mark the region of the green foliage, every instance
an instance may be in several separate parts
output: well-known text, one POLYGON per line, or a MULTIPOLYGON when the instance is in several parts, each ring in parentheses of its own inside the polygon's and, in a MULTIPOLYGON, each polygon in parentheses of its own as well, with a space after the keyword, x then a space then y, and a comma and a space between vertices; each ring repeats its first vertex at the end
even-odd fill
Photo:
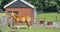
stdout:
MULTIPOLYGON (((45 8, 49 8, 48 7, 57 5, 56 9, 57 7, 57 10, 60 10, 60 0, 25 0, 37 7, 38 11, 39 10, 43 9, 42 10, 45 8)), ((8 3, 12 1, 13 0, 0 0, 0 6, 2 7, 8 3)))
POLYGON ((55 6, 56 5, 55 9, 56 7, 58 11, 60 8, 59 9, 60 5, 60 0, 25 0, 36 6, 37 8, 37 9, 41 10, 42 9, 47 8, 51 6, 55 6))
POLYGON ((12 1, 13 0, 2 0, 1 7, 2 9, 4 6, 5 5, 12 1))
POLYGON ((0 0, 0 6, 2 2, 2 1, 3 0, 0 0))

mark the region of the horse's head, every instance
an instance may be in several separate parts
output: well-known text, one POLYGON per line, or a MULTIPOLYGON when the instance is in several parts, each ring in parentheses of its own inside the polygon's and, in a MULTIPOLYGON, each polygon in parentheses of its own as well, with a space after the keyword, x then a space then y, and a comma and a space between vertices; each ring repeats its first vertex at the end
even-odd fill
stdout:
POLYGON ((12 12, 12 13, 9 15, 13 17, 13 16, 16 14, 12 12))
POLYGON ((12 12, 10 15, 11 16, 15 18, 17 15, 16 14, 12 12))

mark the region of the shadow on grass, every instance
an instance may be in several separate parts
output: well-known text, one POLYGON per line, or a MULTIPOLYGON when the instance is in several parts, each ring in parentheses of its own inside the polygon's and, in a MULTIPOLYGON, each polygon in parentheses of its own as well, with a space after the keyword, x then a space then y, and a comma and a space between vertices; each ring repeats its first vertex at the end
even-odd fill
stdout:
MULTIPOLYGON (((19 29, 27 29, 26 27, 20 27, 19 29)), ((19 28, 18 27, 14 27, 11 29, 17 29, 19 28)))
POLYGON ((19 29, 26 29, 28 28, 22 27, 19 29))

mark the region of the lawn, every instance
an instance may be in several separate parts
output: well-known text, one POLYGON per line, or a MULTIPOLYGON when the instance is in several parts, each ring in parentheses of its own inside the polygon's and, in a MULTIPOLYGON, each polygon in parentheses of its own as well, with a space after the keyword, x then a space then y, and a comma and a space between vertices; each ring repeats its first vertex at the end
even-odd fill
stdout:
MULTIPOLYGON (((41 27, 32 27, 32 29, 31 30, 27 29, 19 29, 21 30, 16 29, 16 32, 60 32, 60 30, 58 29, 49 28, 51 29, 47 28, 41 27)), ((56 21, 56 17, 57 15, 57 20, 59 20, 60 22, 60 14, 54 13, 47 13, 43 14, 38 14, 37 18, 41 18, 41 19, 45 17, 46 19, 46 21, 56 21)), ((5 13, 0 13, 0 17, 5 16, 7 14, 5 13)), ((10 28, 8 26, 5 31, 8 32, 10 31, 10 28)))
POLYGON ((33 26, 31 30, 27 29, 25 30, 21 30, 21 32, 25 32, 23 31, 30 32, 60 32, 60 30, 51 29, 47 29, 42 27, 43 28, 35 28, 33 26))
POLYGON ((38 14, 37 18, 44 19, 45 17, 46 21, 46 22, 51 21, 57 21, 55 20, 60 21, 60 14, 56 13, 44 13, 46 14, 42 13, 44 14, 38 14))
MULTIPOLYGON (((19 30, 17 29, 14 31, 19 32, 60 32, 60 30, 58 29, 47 28, 41 27, 33 27, 30 29, 26 28, 28 29, 21 29, 19 30)), ((9 32, 10 30, 11 29, 7 28, 6 32, 9 32)))
POLYGON ((6 16, 6 13, 0 13, 0 17, 5 16, 6 16))

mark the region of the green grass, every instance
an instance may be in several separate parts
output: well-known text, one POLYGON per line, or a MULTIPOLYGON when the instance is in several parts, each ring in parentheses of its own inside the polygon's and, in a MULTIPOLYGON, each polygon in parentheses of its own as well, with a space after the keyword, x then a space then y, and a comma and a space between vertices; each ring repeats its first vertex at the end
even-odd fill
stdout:
POLYGON ((21 32, 25 32, 23 31, 30 32, 60 32, 59 30, 52 29, 40 28, 34 28, 34 26, 31 30, 27 29, 25 30, 21 30, 21 32))
MULTIPOLYGON (((33 27, 30 29, 26 28, 28 29, 21 29, 19 30, 17 29, 14 31, 19 32, 60 32, 60 30, 58 29, 47 28, 41 27, 33 27)), ((9 32, 10 30, 11 29, 7 28, 6 32, 9 32)))
POLYGON ((0 13, 0 17, 6 16, 6 13, 0 13))
POLYGON ((44 14, 38 14, 37 18, 45 19, 43 18, 45 18, 47 22, 50 21, 56 21, 56 20, 60 21, 60 14, 54 13, 46 13, 44 14), (57 20, 56 18, 57 16, 57 20))
MULTIPOLYGON (((38 28, 32 27, 32 29, 31 30, 27 29, 19 29, 21 30, 16 29, 16 32, 60 32, 60 30, 55 29, 51 28, 52 29, 41 27, 36 27, 38 28)), ((48 13, 44 14, 38 14, 37 18, 44 18, 45 16, 46 20, 47 21, 56 21, 56 17, 57 15, 57 19, 60 20, 60 14, 54 13, 48 13)), ((7 14, 5 13, 0 13, 0 17, 5 16, 7 14)), ((8 26, 5 31, 8 32, 10 31, 10 28, 8 26)))

